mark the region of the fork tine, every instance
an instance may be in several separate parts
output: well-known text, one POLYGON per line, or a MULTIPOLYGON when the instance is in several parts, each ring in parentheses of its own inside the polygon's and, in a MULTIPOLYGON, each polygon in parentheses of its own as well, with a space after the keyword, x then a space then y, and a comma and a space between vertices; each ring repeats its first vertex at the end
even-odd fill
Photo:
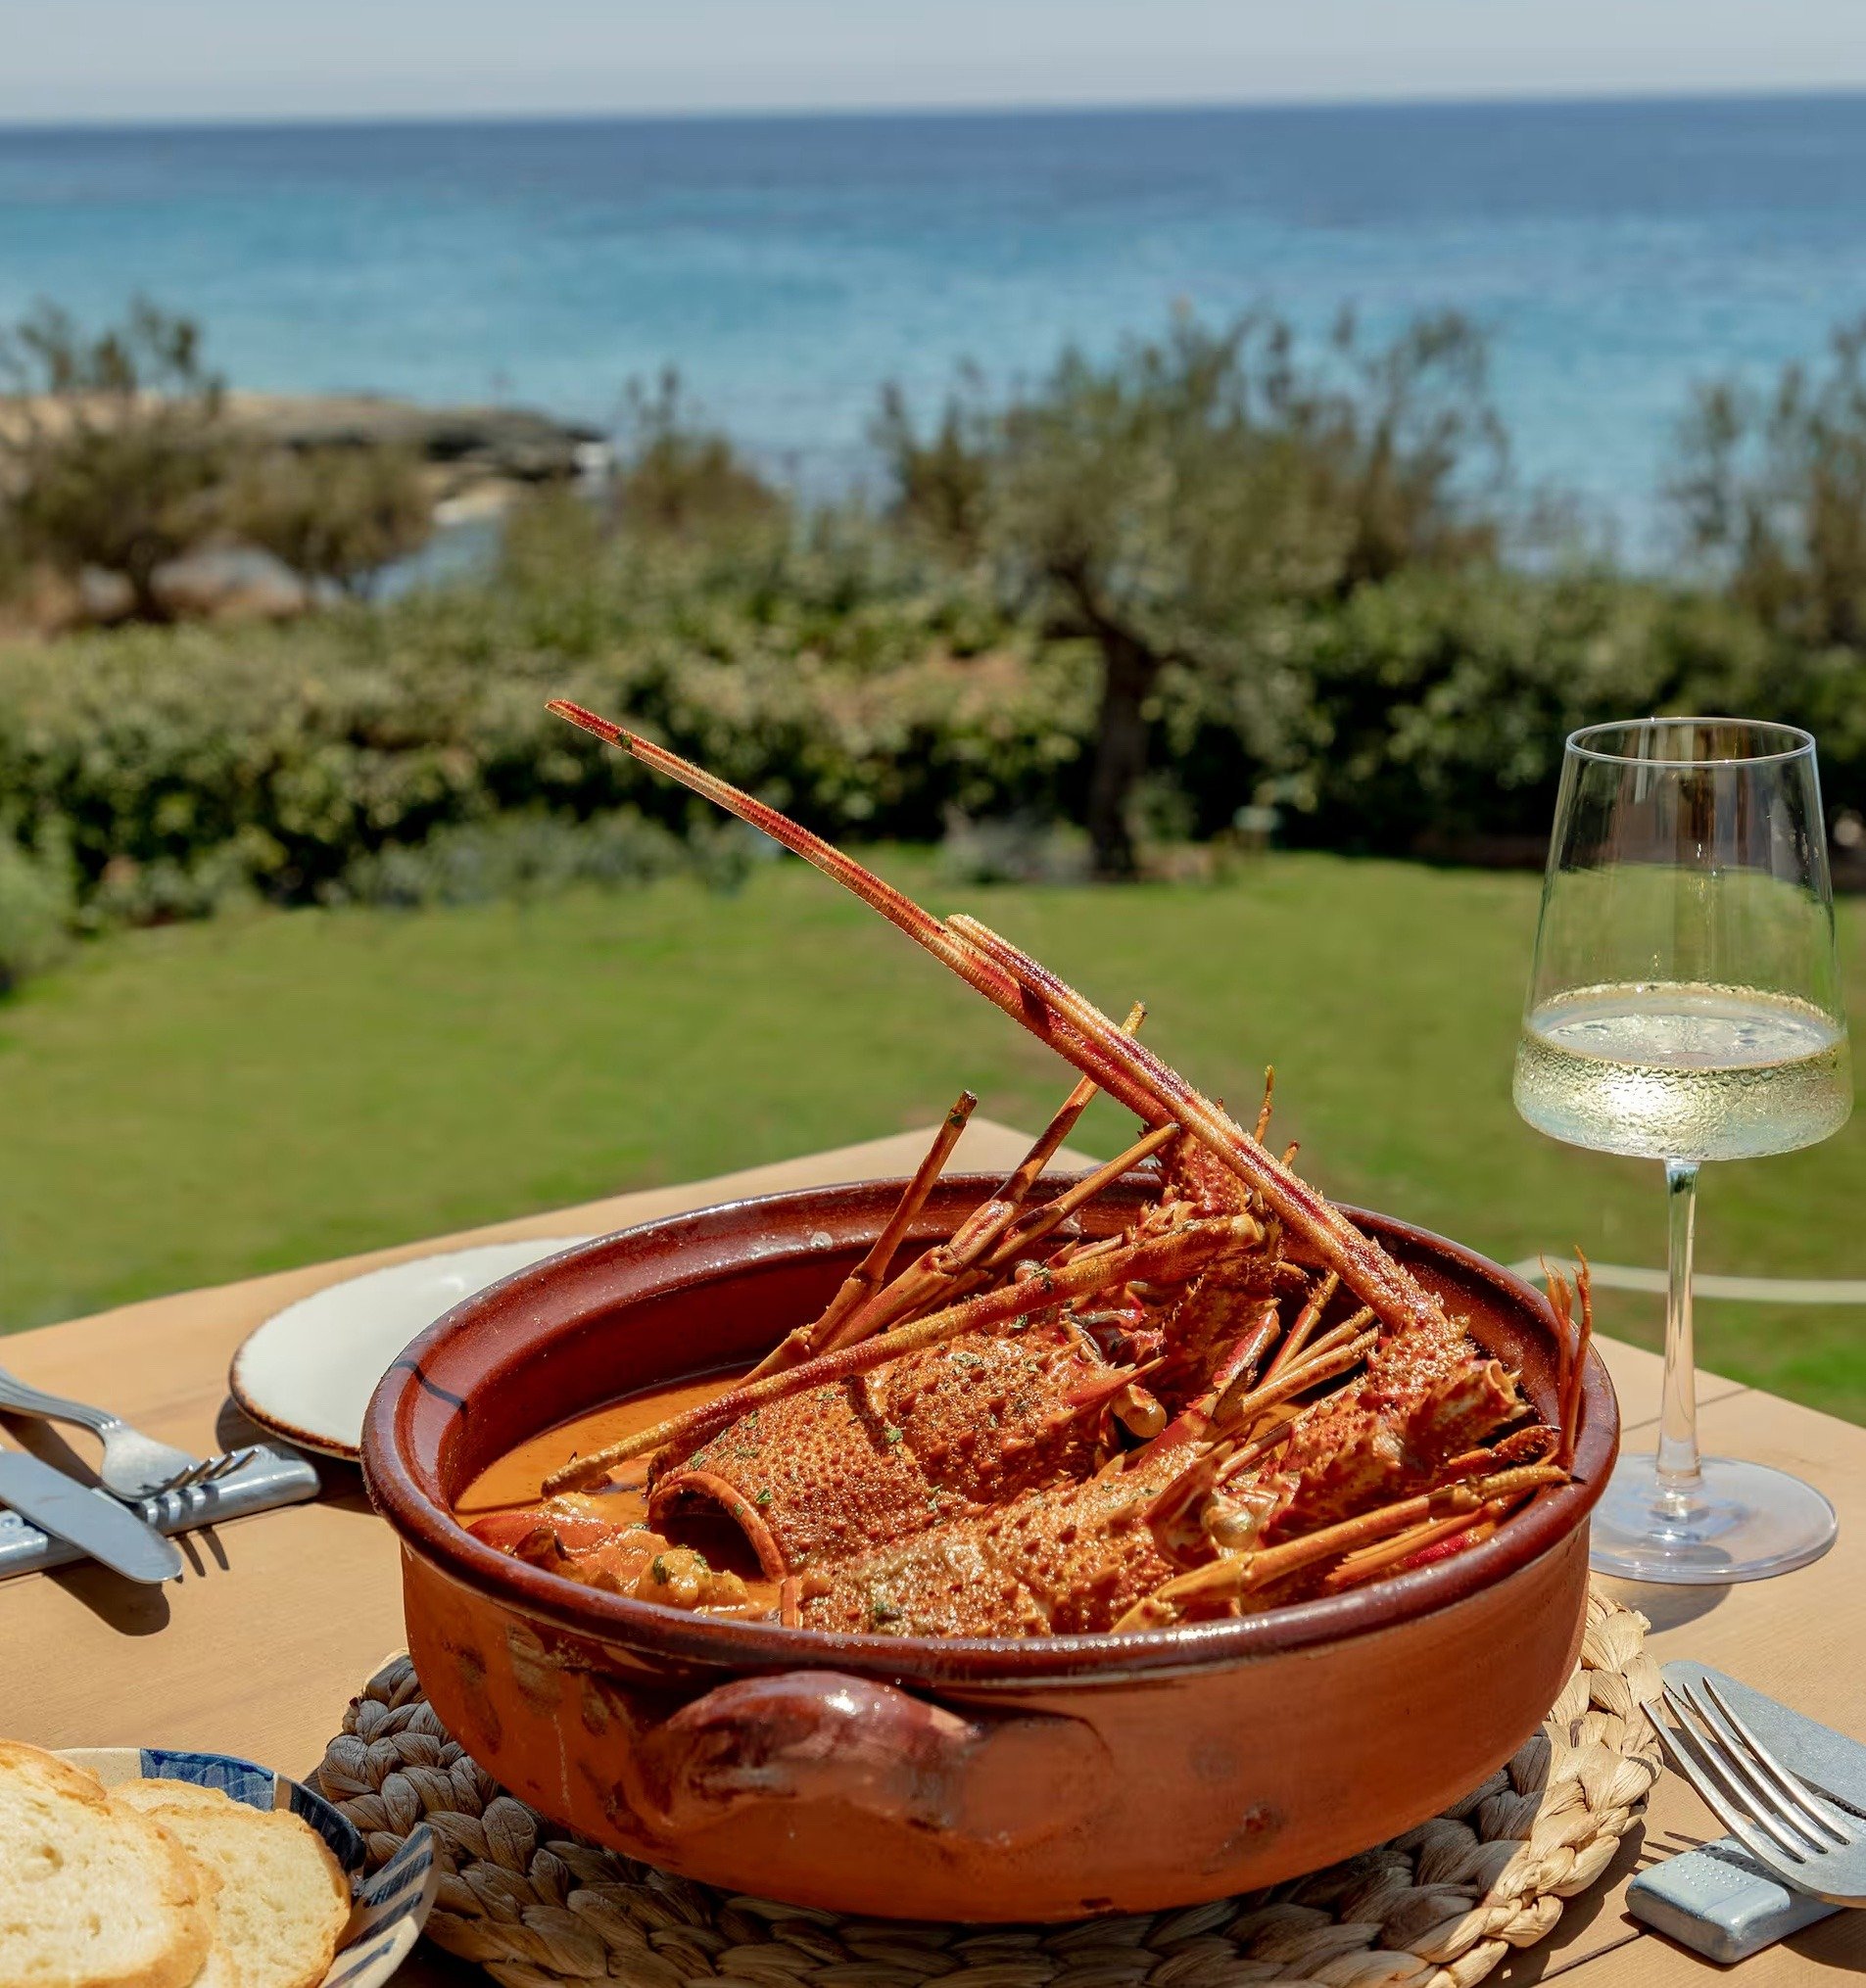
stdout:
POLYGON ((1806 1855, 1816 1854, 1828 1847, 1824 1834, 1799 1816, 1793 1800, 1772 1785, 1736 1733, 1721 1722, 1719 1715, 1701 1699, 1692 1682, 1679 1682, 1671 1700, 1675 1714, 1682 1716, 1681 1707, 1688 1707, 1705 1750, 1731 1783, 1739 1787, 1753 1813, 1800 1838, 1806 1855))
POLYGON ((1667 1680, 1663 1696, 1678 1725, 1662 1733, 1680 1757, 1688 1776, 1719 1818, 1756 1854, 1778 1865, 1784 1856, 1803 1865, 1818 1847, 1789 1828, 1768 1803, 1763 1803, 1733 1770, 1713 1728, 1708 1736, 1699 1728, 1698 1708, 1667 1680))
POLYGON ((1807 1814, 1842 1848, 1854 1840, 1854 1833, 1838 1812, 1766 1748, 1708 1678, 1702 1680, 1702 1688, 1714 1715, 1720 1717, 1786 1797, 1807 1814))
POLYGON ((1719 1821, 1766 1869, 1779 1870, 1785 1853, 1730 1797, 1713 1775, 1696 1741, 1666 1721, 1653 1720, 1661 1746, 1672 1767, 1693 1786, 1719 1821))
POLYGON ((188 1465, 162 1486, 156 1495, 212 1483, 242 1469, 260 1454, 258 1445, 249 1445, 188 1465))

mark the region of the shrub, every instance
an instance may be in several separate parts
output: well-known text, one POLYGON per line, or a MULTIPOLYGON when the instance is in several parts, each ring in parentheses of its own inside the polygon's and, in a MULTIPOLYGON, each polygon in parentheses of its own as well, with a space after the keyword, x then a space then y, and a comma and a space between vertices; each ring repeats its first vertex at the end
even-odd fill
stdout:
POLYGON ((0 381, 11 398, 0 420, 0 479, 20 551, 74 578, 88 565, 120 575, 128 584, 131 614, 152 622, 168 618, 155 584, 157 569, 198 544, 215 525, 230 449, 220 379, 204 367, 196 325, 138 301, 121 326, 87 336, 68 314, 47 305, 0 337, 0 381))
MULTIPOLYGON (((1291 839, 1375 853, 1490 854, 1505 860, 1537 860, 1547 840, 1566 734, 1578 726, 1634 712, 1767 709, 1803 698, 1796 665, 1751 619, 1717 602, 1600 575, 1538 581, 1504 575, 1416 573, 1362 590, 1335 608, 1284 617, 1263 631, 1267 664, 1283 674, 1286 686, 1282 771, 1266 794, 1284 803, 1291 839)), ((1226 724, 1221 705, 1209 723, 1226 724)))
POLYGON ((1692 551, 1709 561, 1736 600, 1770 627, 1802 644, 1866 646, 1866 317, 1832 334, 1824 372, 1791 362, 1766 395, 1730 380, 1700 388, 1680 434, 1669 493, 1692 551))
POLYGON ((370 581, 386 566, 418 550, 433 534, 433 504, 418 455, 410 450, 385 445, 328 445, 298 450, 275 449, 248 456, 233 484, 225 510, 229 530, 241 541, 270 552, 310 587, 325 581, 354 596, 366 592, 370 581))
POLYGON ((633 383, 626 396, 626 448, 614 473, 612 490, 616 516, 625 530, 646 535, 705 536, 787 524, 789 504, 741 455, 727 435, 701 426, 683 397, 678 373, 668 368, 651 393, 633 383))
POLYGON ((53 964, 67 947, 72 916, 70 881, 57 862, 34 856, 10 835, 0 832, 0 996, 12 991, 24 979, 53 964))
POLYGON ((622 810, 580 823, 530 813, 439 828, 420 845, 394 844, 355 858, 325 894, 329 901, 410 907, 435 904, 463 904, 533 895, 584 881, 620 889, 682 874, 696 875, 717 888, 731 888, 743 877, 750 860, 742 839, 721 828, 686 841, 632 810, 622 810))
POLYGON ((1073 805, 1090 681, 1080 653, 1012 641, 968 656, 953 654, 953 631, 986 632, 964 596, 842 546, 798 552, 794 573, 765 596, 727 587, 706 564, 624 551, 590 576, 588 613, 566 646, 558 597, 498 591, 440 593, 273 628, 94 631, 52 645, 0 646, 0 787, 31 833, 50 824, 67 834, 83 902, 118 914, 164 918, 236 887, 284 903, 314 902, 357 881, 359 859, 425 844, 439 830, 535 811, 579 824, 628 806, 681 837, 712 812, 621 757, 590 746, 543 710, 552 694, 630 714, 673 743, 829 830, 936 839, 948 806, 979 813, 1025 806, 1052 816, 1073 805))
MULTIPOLYGON (((776 550, 563 537, 541 509, 521 555, 576 582, 450 590, 261 630, 123 629, 0 648, 0 798, 33 848, 66 847, 80 921, 188 917, 244 893, 282 903, 441 901, 712 864, 728 884, 743 853, 700 801, 547 716, 546 698, 563 694, 640 726, 830 835, 934 841, 956 821, 949 861, 965 874, 1067 874, 1069 853, 1053 825, 1080 820, 1087 790, 1102 659, 1080 639, 1046 639, 1007 619, 980 575, 933 563, 843 517, 776 550)), ((1261 604, 1240 617, 1223 656, 1165 665, 1148 705, 1149 812, 1162 834, 1226 830, 1241 802, 1278 802, 1288 839, 1346 849, 1531 856, 1547 833, 1564 733, 1592 719, 1668 707, 1769 711, 1816 729, 1831 806, 1866 808, 1866 704, 1854 651, 1796 649, 1729 601, 1596 575, 1537 578, 1483 569, 1411 570, 1337 597, 1261 604)))

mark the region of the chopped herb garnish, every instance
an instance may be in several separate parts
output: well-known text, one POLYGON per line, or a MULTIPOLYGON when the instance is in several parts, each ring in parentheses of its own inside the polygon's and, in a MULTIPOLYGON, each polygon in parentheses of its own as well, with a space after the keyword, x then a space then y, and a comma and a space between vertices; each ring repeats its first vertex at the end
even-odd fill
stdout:
POLYGON ((884 1432, 886 1443, 891 1445, 899 1444, 903 1439, 903 1433, 901 1429, 895 1426, 887 1425, 884 1432))
POLYGON ((769 1487, 761 1490, 756 1493, 754 1500, 755 1505, 761 1509, 769 1506, 772 1501, 773 1494, 769 1487))

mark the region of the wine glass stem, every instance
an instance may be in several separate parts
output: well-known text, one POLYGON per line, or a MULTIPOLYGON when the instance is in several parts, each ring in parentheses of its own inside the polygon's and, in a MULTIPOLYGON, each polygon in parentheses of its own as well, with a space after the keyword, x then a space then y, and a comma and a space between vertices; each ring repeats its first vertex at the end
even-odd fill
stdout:
POLYGON ((1685 1505, 1699 1482, 1699 1457, 1696 1422, 1695 1356, 1692 1295, 1692 1277, 1698 1163, 1671 1159, 1665 1162, 1668 1205, 1668 1285, 1661 1420, 1656 1458, 1656 1475, 1660 1501, 1685 1505))

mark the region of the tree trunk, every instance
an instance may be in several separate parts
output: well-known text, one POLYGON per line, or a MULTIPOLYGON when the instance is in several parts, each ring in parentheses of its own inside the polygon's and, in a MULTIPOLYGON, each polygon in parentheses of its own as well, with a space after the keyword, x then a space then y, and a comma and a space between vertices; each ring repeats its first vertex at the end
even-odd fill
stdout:
POLYGON ((1131 880, 1137 868, 1127 812, 1132 793, 1147 766, 1148 740, 1144 704, 1160 672, 1160 658, 1127 632, 1103 621, 1096 632, 1105 662, 1087 816, 1095 875, 1106 880, 1131 880))
POLYGON ((160 559, 133 555, 124 561, 123 576, 129 585, 131 596, 130 619, 140 623, 167 625, 174 617, 156 587, 155 578, 160 559))

